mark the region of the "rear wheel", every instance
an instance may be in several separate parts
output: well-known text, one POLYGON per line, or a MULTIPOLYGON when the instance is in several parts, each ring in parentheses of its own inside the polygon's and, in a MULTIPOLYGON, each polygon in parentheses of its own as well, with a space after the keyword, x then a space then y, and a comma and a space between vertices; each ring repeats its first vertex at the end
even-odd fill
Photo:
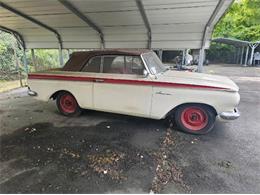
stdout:
POLYGON ((56 101, 57 106, 61 114, 65 115, 66 116, 77 116, 81 114, 81 109, 78 104, 74 96, 68 92, 62 92, 58 94, 56 101))
POLYGON ((212 130, 215 121, 216 115, 213 109, 205 105, 195 104, 188 104, 180 107, 179 107, 175 113, 175 121, 178 128, 183 131, 186 132, 194 134, 205 134, 212 130))

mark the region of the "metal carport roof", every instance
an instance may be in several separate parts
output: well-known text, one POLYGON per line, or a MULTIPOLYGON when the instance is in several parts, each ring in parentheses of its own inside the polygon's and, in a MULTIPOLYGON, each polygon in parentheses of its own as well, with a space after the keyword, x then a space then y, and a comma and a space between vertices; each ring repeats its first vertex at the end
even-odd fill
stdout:
POLYGON ((196 49, 208 47, 213 27, 231 4, 233 0, 127 0, 25 0, 0 0, 0 29, 8 30, 15 34, 19 38, 24 40, 26 48, 78 48, 91 49, 103 47, 108 48, 143 48, 182 49, 187 48, 196 49))
POLYGON ((251 42, 241 40, 230 38, 216 38, 212 40, 214 42, 226 44, 235 46, 236 47, 244 47, 249 46, 249 45, 251 42))

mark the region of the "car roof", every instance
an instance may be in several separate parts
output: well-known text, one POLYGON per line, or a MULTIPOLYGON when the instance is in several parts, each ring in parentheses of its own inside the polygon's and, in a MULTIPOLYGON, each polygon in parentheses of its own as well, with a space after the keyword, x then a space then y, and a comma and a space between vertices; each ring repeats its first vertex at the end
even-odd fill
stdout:
POLYGON ((62 69, 64 71, 80 71, 83 67, 89 60, 90 58, 101 55, 123 55, 140 56, 141 54, 151 52, 151 50, 145 49, 103 49, 99 50, 95 50, 85 51, 74 52, 72 53, 70 58, 67 62, 62 69))

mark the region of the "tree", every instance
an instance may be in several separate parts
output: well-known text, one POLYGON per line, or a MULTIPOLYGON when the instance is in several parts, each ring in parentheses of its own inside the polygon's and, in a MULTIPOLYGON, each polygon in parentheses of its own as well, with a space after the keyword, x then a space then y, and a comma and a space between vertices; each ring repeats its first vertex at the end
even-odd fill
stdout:
POLYGON ((21 52, 17 46, 17 43, 15 38, 11 35, 0 31, 0 70, 3 71, 12 71, 17 69, 14 57, 14 53, 16 52, 18 56, 18 58, 21 58, 22 55, 21 52), (15 52, 14 50, 15 48, 15 52))
POLYGON ((260 0, 236 0, 230 8, 228 12, 221 20, 216 26, 213 33, 213 38, 220 37, 225 37, 238 39, 248 41, 260 41, 260 0))
MULTIPOLYGON (((252 42, 256 41, 260 41, 260 0, 236 0, 232 5, 225 16, 223 17, 215 27, 212 37, 215 38, 221 37, 238 39, 252 42)), ((234 62, 236 63, 234 59, 237 52, 236 48, 230 45, 220 44, 212 42, 210 48, 207 52, 207 56, 210 61, 231 63, 234 62)))
MULTIPOLYGON (((5 78, 3 79, 8 79, 9 77, 5 74, 13 73, 13 72, 18 70, 14 56, 15 52, 17 56, 19 61, 21 65, 20 67, 25 74, 25 68, 23 64, 23 51, 18 46, 17 41, 14 37, 13 35, 0 31, 0 79, 5 78)), ((43 70, 47 69, 60 67, 59 62, 59 57, 58 50, 56 49, 36 49, 35 52, 35 60, 38 70, 43 70)), ((27 58, 27 62, 30 73, 31 72, 35 71, 36 69, 33 63, 31 52, 28 48, 26 54, 27 58)), ((65 62, 68 58, 68 56, 67 52, 63 51, 63 55, 65 62)))

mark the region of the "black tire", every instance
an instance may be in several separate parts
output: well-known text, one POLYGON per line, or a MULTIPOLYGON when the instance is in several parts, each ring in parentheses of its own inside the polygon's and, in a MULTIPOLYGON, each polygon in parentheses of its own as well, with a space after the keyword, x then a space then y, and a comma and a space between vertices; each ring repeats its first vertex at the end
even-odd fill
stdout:
POLYGON ((216 115, 215 110, 208 106, 200 104, 185 104, 187 105, 180 106, 176 111, 174 117, 177 128, 185 132, 193 134, 206 134, 212 130, 214 126, 216 115))
POLYGON ((82 110, 78 104, 76 99, 75 98, 71 93, 67 92, 60 92, 57 96, 56 100, 56 104, 59 111, 62 115, 72 117, 79 116, 81 114, 82 110))

